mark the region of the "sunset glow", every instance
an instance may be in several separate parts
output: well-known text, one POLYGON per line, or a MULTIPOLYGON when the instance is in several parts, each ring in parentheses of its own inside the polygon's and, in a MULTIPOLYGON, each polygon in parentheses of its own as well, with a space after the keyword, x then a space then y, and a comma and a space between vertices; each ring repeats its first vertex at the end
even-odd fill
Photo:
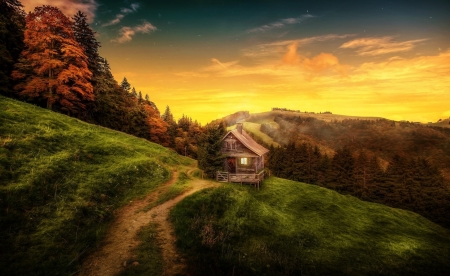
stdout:
POLYGON ((100 54, 108 60, 115 78, 119 83, 125 76, 136 90, 149 95, 162 112, 167 104, 178 119, 183 113, 204 123, 241 110, 247 110, 252 113, 267 111, 274 107, 316 112, 330 111, 336 114, 385 117, 390 119, 429 122, 450 117, 450 3, 446 1, 418 1, 413 4, 408 1, 312 1, 308 3, 297 1, 231 1, 155 1, 151 3, 136 1, 73 0, 69 1, 24 0, 25 10, 30 11, 37 5, 47 4, 60 7, 69 17, 73 11, 81 10, 88 14, 101 43, 100 54))

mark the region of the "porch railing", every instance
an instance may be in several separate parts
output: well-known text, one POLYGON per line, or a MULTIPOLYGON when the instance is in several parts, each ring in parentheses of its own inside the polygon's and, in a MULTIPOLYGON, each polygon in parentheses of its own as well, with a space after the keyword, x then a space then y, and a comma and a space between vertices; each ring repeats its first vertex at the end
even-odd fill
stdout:
POLYGON ((242 182, 251 183, 259 183, 263 181, 264 179, 264 171, 260 171, 259 173, 252 173, 254 174, 246 173, 233 173, 223 172, 217 171, 216 176, 216 180, 220 182, 233 182, 244 183, 242 182))
POLYGON ((227 172, 223 172, 217 171, 216 176, 216 181, 223 182, 229 182, 229 173, 227 172))

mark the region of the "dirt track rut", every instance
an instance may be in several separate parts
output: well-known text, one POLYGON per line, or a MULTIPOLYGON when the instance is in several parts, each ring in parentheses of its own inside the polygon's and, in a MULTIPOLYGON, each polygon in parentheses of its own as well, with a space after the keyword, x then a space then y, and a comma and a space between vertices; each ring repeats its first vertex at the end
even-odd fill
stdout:
POLYGON ((100 248, 87 258, 83 264, 80 275, 87 276, 101 275, 104 276, 111 276, 116 275, 124 269, 124 262, 133 258, 133 250, 138 246, 140 242, 137 238, 137 234, 140 228, 153 222, 157 224, 157 237, 158 243, 162 249, 162 253, 164 262, 163 269, 163 275, 184 275, 186 267, 184 263, 177 251, 175 245, 175 238, 172 225, 168 220, 170 209, 187 196, 192 194, 205 188, 218 186, 218 183, 194 178, 190 182, 191 189, 175 198, 167 201, 145 212, 141 209, 157 200, 158 194, 167 189, 177 181, 178 177, 178 172, 173 172, 171 179, 167 182, 148 195, 142 200, 134 201, 122 208, 118 213, 115 220, 108 231, 105 239, 100 248))

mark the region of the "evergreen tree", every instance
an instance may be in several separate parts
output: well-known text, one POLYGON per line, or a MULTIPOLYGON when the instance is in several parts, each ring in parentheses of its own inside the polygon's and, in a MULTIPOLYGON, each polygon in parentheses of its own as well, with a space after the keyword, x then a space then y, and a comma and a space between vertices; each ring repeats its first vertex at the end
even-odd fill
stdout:
POLYGON ((24 43, 25 15, 22 4, 16 0, 0 0, 0 94, 11 95, 12 87, 11 73, 14 65, 17 61, 24 47, 24 43))
POLYGON ((328 187, 329 187, 331 173, 330 172, 332 166, 331 165, 331 161, 330 157, 326 154, 323 154, 320 159, 318 163, 317 170, 317 184, 321 186, 328 187))
POLYGON ((205 126, 205 131, 199 139, 198 156, 198 165, 200 169, 202 169, 209 178, 214 178, 217 171, 223 170, 225 156, 222 155, 221 150, 222 145, 221 140, 226 133, 226 125, 222 122, 213 122, 205 126))
POLYGON ((95 32, 92 30, 87 22, 87 16, 83 12, 79 11, 73 16, 73 23, 72 27, 74 32, 75 40, 79 43, 88 59, 88 66, 89 70, 93 73, 94 77, 101 72, 100 62, 100 57, 98 51, 100 44, 95 37, 95 32))
POLYGON ((332 184, 335 190, 342 192, 348 192, 352 194, 354 193, 354 168, 355 162, 349 147, 343 147, 337 151, 332 160, 332 184))
POLYGON ((131 85, 130 84, 126 78, 125 76, 124 78, 120 84, 120 86, 125 92, 130 93, 131 89, 131 85))
POLYGON ((138 98, 138 96, 136 91, 134 87, 133 87, 131 91, 131 96, 135 98, 138 98))
POLYGON ((183 114, 181 118, 179 119, 177 124, 179 128, 186 132, 188 131, 190 126, 192 122, 192 119, 190 117, 186 116, 183 114))
POLYGON ((15 66, 12 77, 19 82, 15 87, 19 95, 28 99, 34 99, 44 101, 50 110, 55 103, 56 108, 66 112, 78 114, 85 109, 85 103, 94 100, 93 88, 90 82, 92 74, 87 67, 87 58, 74 36, 72 28, 72 23, 58 8, 44 5, 36 8, 26 16, 26 28, 24 36, 25 49, 22 51, 20 60, 15 66))
POLYGON ((177 132, 177 128, 178 128, 177 124, 174 119, 173 114, 172 114, 169 106, 166 106, 165 112, 163 113, 162 118, 167 124, 168 125, 167 129, 167 133, 169 137, 169 145, 171 148, 175 148, 175 140, 177 132))

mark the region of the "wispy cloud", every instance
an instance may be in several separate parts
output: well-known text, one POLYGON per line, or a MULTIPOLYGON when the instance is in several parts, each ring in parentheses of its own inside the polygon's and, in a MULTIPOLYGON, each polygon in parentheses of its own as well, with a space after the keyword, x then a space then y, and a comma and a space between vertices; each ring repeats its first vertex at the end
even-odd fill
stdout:
POLYGON ((95 15, 96 10, 99 5, 96 0, 21 0, 21 2, 24 6, 24 10, 27 12, 33 11, 35 7, 45 5, 50 5, 59 8, 66 16, 71 17, 80 11, 87 15, 89 23, 94 21, 95 15))
POLYGON ((153 32, 157 30, 157 28, 150 23, 144 20, 143 24, 132 27, 122 27, 119 31, 119 37, 113 40, 111 40, 112 42, 123 43, 131 41, 133 36, 137 33, 145 33, 147 34, 153 32))
POLYGON ((225 70, 237 64, 240 61, 236 61, 226 62, 224 63, 215 58, 212 58, 211 61, 213 64, 209 66, 202 69, 202 71, 213 72, 218 71, 225 70))
POLYGON ((116 17, 110 21, 102 25, 103 26, 108 26, 115 25, 121 22, 121 21, 126 15, 138 11, 136 10, 140 7, 139 3, 134 3, 130 5, 130 8, 121 8, 121 13, 117 14, 116 13, 116 17))
POLYGON ((345 43, 340 46, 340 48, 355 48, 358 55, 365 56, 373 56, 393 53, 410 51, 419 43, 429 39, 420 39, 404 41, 393 41, 393 37, 389 36, 383 37, 372 37, 355 39, 345 43))
POLYGON ((343 39, 354 36, 354 34, 328 34, 325 35, 303 38, 287 40, 282 40, 269 43, 261 44, 241 51, 244 56, 256 58, 259 57, 267 57, 267 56, 283 54, 285 52, 286 46, 291 45, 295 43, 300 46, 317 42, 322 42, 326 41, 339 39, 343 39))
POLYGON ((282 19, 278 21, 274 22, 255 28, 248 30, 248 33, 257 32, 265 32, 271 30, 275 28, 280 28, 286 25, 290 25, 299 23, 304 21, 310 18, 312 18, 315 16, 308 14, 299 17, 282 19))

